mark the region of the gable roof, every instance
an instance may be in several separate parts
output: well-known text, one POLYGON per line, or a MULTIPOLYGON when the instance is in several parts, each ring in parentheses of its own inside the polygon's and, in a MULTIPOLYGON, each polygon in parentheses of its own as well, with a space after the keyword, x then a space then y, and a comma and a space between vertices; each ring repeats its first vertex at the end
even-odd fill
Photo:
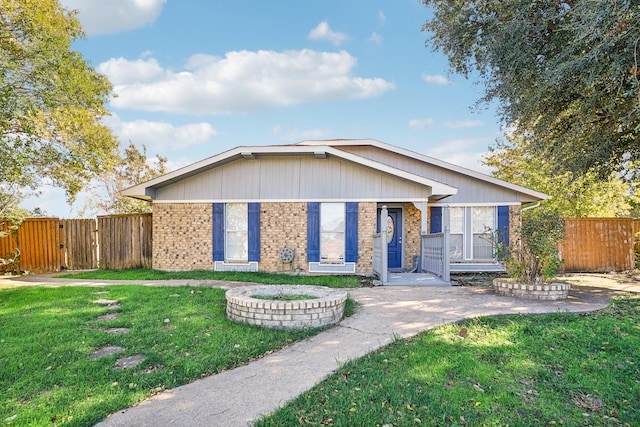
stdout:
POLYGON ((537 201, 541 200, 545 200, 549 198, 547 194, 536 191, 526 187, 515 184, 472 170, 406 149, 379 141, 374 139, 336 139, 334 140, 309 140, 300 142, 295 145, 309 146, 324 145, 332 147, 363 146, 372 146, 389 152, 398 154, 415 159, 424 163, 451 171, 459 174, 514 191, 529 196, 537 201))
POLYGON ((347 152, 325 144, 302 144, 266 146, 241 146, 205 159, 138 185, 123 190, 122 195, 143 200, 151 200, 155 198, 155 194, 157 189, 180 181, 201 173, 240 159, 252 159, 263 156, 312 156, 319 158, 335 157, 350 162, 408 181, 431 188, 431 193, 434 199, 440 199, 457 193, 457 189, 452 186, 369 159, 347 152))

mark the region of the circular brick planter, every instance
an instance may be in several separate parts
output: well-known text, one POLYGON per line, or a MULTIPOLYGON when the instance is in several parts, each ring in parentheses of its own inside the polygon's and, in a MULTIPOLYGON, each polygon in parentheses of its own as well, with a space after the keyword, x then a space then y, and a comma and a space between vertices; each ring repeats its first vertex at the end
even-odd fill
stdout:
POLYGON ((558 300, 567 298, 570 288, 570 284, 566 283, 560 283, 538 284, 532 285, 519 282, 515 279, 509 278, 497 278, 493 280, 493 286, 496 293, 502 295, 526 299, 547 300, 558 300))
POLYGON ((315 286, 289 285, 259 285, 231 289, 226 292, 227 307, 226 311, 229 319, 238 322, 265 327, 287 329, 296 329, 321 327, 337 323, 342 318, 346 300, 348 295, 345 291, 315 286), (314 299, 290 300, 278 299, 280 296, 310 295, 314 299), (274 298, 266 299, 253 298, 254 295, 274 298))

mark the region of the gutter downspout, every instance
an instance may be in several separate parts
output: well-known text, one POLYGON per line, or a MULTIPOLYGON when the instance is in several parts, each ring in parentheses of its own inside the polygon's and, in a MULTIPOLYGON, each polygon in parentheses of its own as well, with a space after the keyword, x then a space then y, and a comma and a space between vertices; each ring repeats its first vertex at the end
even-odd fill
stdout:
POLYGON ((540 207, 541 201, 539 201, 534 204, 523 208, 522 207, 521 212, 523 212, 532 209, 540 207))

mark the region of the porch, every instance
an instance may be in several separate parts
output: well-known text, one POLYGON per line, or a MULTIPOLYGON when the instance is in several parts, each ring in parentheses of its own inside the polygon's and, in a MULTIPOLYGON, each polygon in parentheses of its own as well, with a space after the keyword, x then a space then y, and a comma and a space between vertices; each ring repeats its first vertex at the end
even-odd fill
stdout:
POLYGON ((450 280, 450 263, 448 213, 445 209, 443 221, 443 232, 426 234, 426 203, 420 208, 422 223, 420 241, 420 252, 414 261, 414 270, 410 272, 394 270, 388 261, 390 253, 391 242, 396 240, 397 229, 395 220, 388 221, 388 210, 386 205, 382 206, 379 212, 379 232, 373 235, 373 273, 383 285, 448 285, 450 280))
POLYGON ((450 282, 443 280, 443 278, 431 273, 396 273, 390 272, 387 276, 387 280, 384 284, 384 286, 451 286, 450 282))

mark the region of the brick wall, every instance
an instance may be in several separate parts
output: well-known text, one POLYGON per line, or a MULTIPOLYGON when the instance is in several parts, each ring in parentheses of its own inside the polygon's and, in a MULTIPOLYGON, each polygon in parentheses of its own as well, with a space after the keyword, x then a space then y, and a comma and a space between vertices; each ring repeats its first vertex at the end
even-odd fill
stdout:
POLYGON ((356 265, 356 273, 361 274, 371 274, 373 269, 373 235, 376 230, 377 203, 373 202, 359 202, 358 229, 358 261, 356 265))
POLYGON ((261 260, 258 267, 262 271, 278 272, 284 268, 288 272, 292 267, 288 264, 282 265, 279 258, 279 250, 287 246, 294 250, 294 272, 304 272, 308 270, 307 255, 307 204, 303 202, 293 203, 261 203, 260 221, 261 225, 260 235, 261 243, 261 260))
POLYGON ((403 239, 404 249, 404 267, 411 270, 414 266, 414 256, 420 256, 421 238, 421 212, 412 204, 405 204, 403 209, 404 217, 404 235, 403 239))
MULTIPOLYGON (((212 203, 166 204, 157 202, 153 207, 153 267, 162 270, 179 270, 214 269, 212 258, 212 203)), ((288 202, 286 203, 261 203, 260 209, 261 225, 261 259, 258 270, 271 272, 288 271, 292 268, 288 264, 282 265, 279 258, 279 250, 285 247, 291 248, 295 251, 294 272, 308 272, 307 251, 307 204, 303 202, 288 202)), ((359 203, 358 235, 359 256, 355 271, 362 274, 371 273, 373 256, 373 245, 372 236, 375 230, 376 218, 376 203, 359 203)))
POLYGON ((177 270, 214 269, 212 258, 212 203, 171 204, 155 203, 153 207, 153 268, 163 270, 177 270))

